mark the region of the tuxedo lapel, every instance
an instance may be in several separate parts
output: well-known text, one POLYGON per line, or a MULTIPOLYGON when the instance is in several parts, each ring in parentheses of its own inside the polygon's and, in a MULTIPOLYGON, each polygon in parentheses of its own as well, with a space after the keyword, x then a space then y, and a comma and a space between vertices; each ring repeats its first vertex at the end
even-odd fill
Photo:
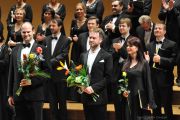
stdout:
POLYGON ((17 61, 17 63, 19 69, 19 65, 21 60, 21 51, 23 47, 22 43, 20 46, 19 44, 19 47, 17 51, 17 57, 16 55, 17 61))
POLYGON ((152 50, 153 56, 155 52, 156 54, 156 42, 154 40, 152 46, 152 50))
POLYGON ((31 49, 30 54, 32 52, 36 52, 37 43, 35 41, 31 49))
POLYGON ((165 38, 164 40, 161 47, 162 49, 166 49, 166 48, 168 44, 167 45, 167 40, 165 38))
MULTIPOLYGON (((57 43, 55 47, 53 52, 53 56, 56 55, 57 51, 58 51, 62 48, 60 47, 64 44, 62 44, 63 40, 63 37, 62 34, 59 38, 57 43)), ((51 42, 52 44, 52 41, 51 42)), ((52 46, 52 45, 51 44, 51 46, 52 46)), ((51 47, 51 49, 52 49, 52 48, 51 47)))
POLYGON ((100 61, 101 57, 103 56, 102 53, 102 49, 100 49, 100 50, 96 57, 92 66, 92 70, 95 68, 93 68, 96 63, 100 61))
POLYGON ((83 63, 86 67, 87 65, 87 63, 89 51, 85 53, 83 57, 84 57, 83 60, 84 60, 83 63))
POLYGON ((52 48, 52 39, 48 38, 46 42, 47 42, 47 53, 48 57, 51 57, 53 55, 51 54, 52 48))

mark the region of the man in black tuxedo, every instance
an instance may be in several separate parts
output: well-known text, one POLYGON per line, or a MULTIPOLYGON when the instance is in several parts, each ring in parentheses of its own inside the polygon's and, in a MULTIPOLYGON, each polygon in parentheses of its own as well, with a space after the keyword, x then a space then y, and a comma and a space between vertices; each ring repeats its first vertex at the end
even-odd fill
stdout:
POLYGON ((52 119, 55 120, 67 120, 67 106, 66 102, 67 88, 65 78, 65 70, 59 71, 56 69, 59 65, 59 61, 63 62, 64 64, 67 60, 68 56, 68 52, 70 41, 66 39, 66 37, 60 32, 62 27, 63 23, 61 20, 57 19, 53 19, 50 23, 50 28, 52 35, 47 37, 45 40, 47 49, 47 57, 46 55, 49 71, 51 75, 51 79, 48 84, 50 96, 50 108, 52 115, 52 119))
MULTIPOLYGON (((73 62, 79 62, 75 64, 79 64, 80 60, 80 57, 81 53, 88 51, 90 49, 89 40, 89 35, 93 30, 94 28, 98 28, 99 26, 99 19, 97 17, 93 16, 92 16, 88 18, 87 21, 88 32, 86 32, 79 34, 77 42, 78 47, 76 49, 76 54, 74 55, 78 56, 75 58, 79 58, 75 61, 73 62)), ((69 87, 71 88, 68 88, 69 96, 70 100, 80 101, 80 96, 77 92, 77 89, 73 87, 69 87)))
MULTIPOLYGON (((34 76, 30 77, 31 81, 30 83, 27 79, 23 78, 23 74, 18 71, 18 68, 20 63, 17 63, 23 60, 23 56, 24 54, 28 55, 31 53, 35 53, 38 46, 39 47, 43 48, 42 46, 38 45, 33 38, 33 27, 31 23, 27 22, 25 22, 24 24, 23 22, 21 29, 21 33, 23 40, 23 44, 18 44, 12 51, 10 58, 9 76, 8 81, 8 96, 9 96, 8 100, 9 104, 11 107, 15 107, 16 114, 15 119, 18 120, 43 120, 42 117, 43 110, 42 109, 44 96, 43 95, 43 84, 44 80, 42 77, 34 76), (21 92, 19 96, 16 95, 16 92, 21 85, 23 87, 21 92)), ((43 49, 43 53, 45 53, 45 50, 43 49)))
POLYGON ((113 67, 112 56, 103 49, 100 46, 100 45, 104 38, 104 33, 101 28, 96 28, 89 34, 89 38, 90 50, 86 51, 85 53, 81 54, 81 62, 84 66, 88 66, 88 71, 90 79, 90 86, 83 89, 82 99, 85 116, 86 120, 105 120, 107 119, 106 115, 107 115, 106 111, 107 99, 107 91, 106 84, 107 86, 107 81, 111 80, 112 76, 112 71, 113 67), (96 93, 99 95, 96 102, 92 100, 91 94, 93 94, 96 93))
POLYGON ((158 17, 160 20, 164 21, 167 27, 167 30, 166 37, 171 40, 176 42, 178 47, 177 46, 178 50, 177 65, 177 73, 178 77, 176 81, 177 81, 177 82, 180 87, 180 0, 162 0, 162 3, 160 11, 158 17))
POLYGON ((108 38, 107 44, 108 46, 106 47, 110 48, 112 44, 112 40, 120 36, 119 29, 119 20, 124 17, 128 17, 125 13, 123 9, 124 7, 122 0, 113 0, 112 3, 112 15, 106 16, 103 20, 101 26, 101 28, 105 31, 105 35, 106 34, 108 38))
POLYGON ((78 44, 80 52, 80 54, 89 50, 90 49, 89 40, 89 35, 93 30, 94 28, 98 28, 99 26, 99 19, 93 16, 89 18, 88 18, 87 22, 88 32, 82 33, 79 35, 78 40, 78 44))
POLYGON ((157 118, 161 118, 167 120, 171 120, 173 119, 172 106, 172 97, 173 89, 172 89, 174 78, 173 71, 175 63, 176 55, 176 43, 166 38, 165 39, 166 27, 165 25, 161 23, 158 23, 155 25, 154 34, 156 37, 156 39, 150 43, 147 47, 147 49, 149 53, 150 59, 149 63, 151 68, 151 72, 152 82, 154 93, 155 101, 157 105, 157 108, 153 110, 154 118, 160 120, 157 118), (165 115, 164 117, 162 116, 161 111, 161 107, 164 107, 165 115))
POLYGON ((138 26, 136 30, 136 34, 140 39, 142 42, 143 47, 146 52, 146 48, 147 44, 148 44, 152 41, 155 40, 154 31, 153 33, 154 29, 155 23, 153 23, 150 16, 146 15, 142 15, 139 19, 139 21, 140 25, 138 26))

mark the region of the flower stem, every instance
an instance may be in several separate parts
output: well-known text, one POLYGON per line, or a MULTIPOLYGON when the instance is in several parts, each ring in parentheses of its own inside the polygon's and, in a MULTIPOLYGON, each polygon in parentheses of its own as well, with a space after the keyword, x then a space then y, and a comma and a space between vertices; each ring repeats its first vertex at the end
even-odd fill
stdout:
POLYGON ((21 92, 23 87, 21 85, 16 92, 16 95, 19 96, 21 92))

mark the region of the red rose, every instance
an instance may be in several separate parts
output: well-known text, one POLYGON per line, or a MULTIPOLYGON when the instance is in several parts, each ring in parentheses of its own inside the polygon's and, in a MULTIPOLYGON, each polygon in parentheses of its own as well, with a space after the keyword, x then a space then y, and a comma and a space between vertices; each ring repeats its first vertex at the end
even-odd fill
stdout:
POLYGON ((27 60, 27 55, 25 54, 23 54, 23 60, 27 60))
POLYGON ((42 54, 42 48, 41 47, 37 47, 36 50, 36 51, 38 54, 42 54))

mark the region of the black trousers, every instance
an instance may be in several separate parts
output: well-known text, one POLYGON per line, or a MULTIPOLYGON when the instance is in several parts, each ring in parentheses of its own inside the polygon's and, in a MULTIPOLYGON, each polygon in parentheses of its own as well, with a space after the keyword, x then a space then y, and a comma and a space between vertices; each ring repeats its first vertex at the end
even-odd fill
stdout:
POLYGON ((52 120, 67 120, 67 105, 66 101, 67 95, 67 87, 66 83, 61 81, 62 82, 55 82, 51 81, 50 83, 49 81, 50 95, 50 108, 52 115, 52 120))
POLYGON ((154 120, 173 120, 172 104, 172 95, 173 91, 171 86, 167 87, 158 87, 154 90, 155 102, 157 106, 157 108, 153 110, 153 115, 154 120), (164 116, 161 112, 161 107, 164 107, 164 111, 165 113, 164 116))
POLYGON ((83 104, 84 111, 85 117, 86 120, 107 120, 107 114, 106 109, 107 109, 106 105, 85 105, 83 104))
POLYGON ((15 120, 43 120, 43 108, 42 110, 43 105, 43 101, 27 101, 23 100, 25 101, 15 101, 15 109, 16 113, 15 120))

